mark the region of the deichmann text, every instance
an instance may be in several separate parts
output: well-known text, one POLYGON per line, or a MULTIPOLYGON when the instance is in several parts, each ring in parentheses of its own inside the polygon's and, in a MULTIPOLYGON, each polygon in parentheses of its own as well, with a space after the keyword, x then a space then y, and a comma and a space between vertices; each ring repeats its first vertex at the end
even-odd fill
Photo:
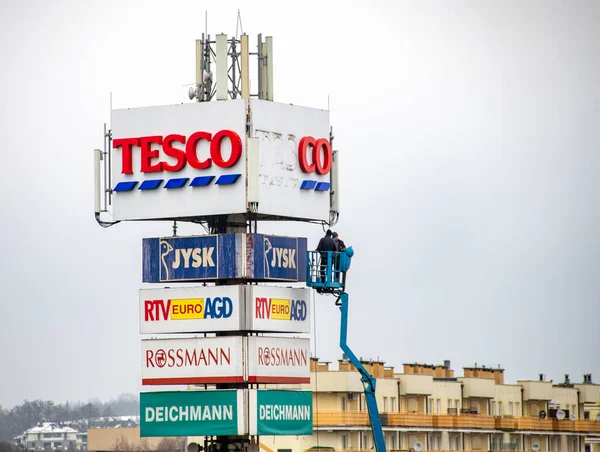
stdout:
POLYGON ((145 407, 145 422, 170 422, 195 421, 233 420, 233 409, 232 405, 209 405, 199 406, 183 406, 145 407))
POLYGON ((291 421, 292 420, 311 420, 311 407, 306 405, 261 405, 259 408, 259 420, 291 421))

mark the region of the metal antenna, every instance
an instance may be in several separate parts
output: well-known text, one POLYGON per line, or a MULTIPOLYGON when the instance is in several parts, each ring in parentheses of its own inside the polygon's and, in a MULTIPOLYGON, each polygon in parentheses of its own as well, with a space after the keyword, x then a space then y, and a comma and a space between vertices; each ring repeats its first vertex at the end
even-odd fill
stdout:
POLYGON ((237 38, 241 35, 239 34, 243 34, 242 20, 241 17, 240 9, 239 8, 237 14, 236 29, 236 33, 235 37, 237 38), (238 27, 239 25, 239 29, 240 33, 238 33, 238 27))

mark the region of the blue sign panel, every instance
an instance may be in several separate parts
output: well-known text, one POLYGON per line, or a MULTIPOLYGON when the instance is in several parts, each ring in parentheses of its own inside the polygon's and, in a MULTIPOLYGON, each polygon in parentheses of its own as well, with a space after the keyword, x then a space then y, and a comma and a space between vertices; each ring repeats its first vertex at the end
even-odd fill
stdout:
POLYGON ((255 238, 254 243, 254 277, 259 279, 274 280, 295 281, 304 280, 306 276, 301 274, 305 272, 306 262, 306 238, 301 238, 254 234, 255 238))
POLYGON ((287 237, 258 234, 241 234, 231 233, 224 234, 187 237, 143 238, 143 282, 153 283, 197 281, 213 281, 221 279, 244 279, 256 281, 304 281, 306 276, 306 260, 307 238, 287 237))

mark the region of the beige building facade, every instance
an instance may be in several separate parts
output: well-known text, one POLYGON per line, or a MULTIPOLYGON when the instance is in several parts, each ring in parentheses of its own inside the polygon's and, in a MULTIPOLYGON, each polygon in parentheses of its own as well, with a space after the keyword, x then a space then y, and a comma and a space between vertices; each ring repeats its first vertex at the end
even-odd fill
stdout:
MULTIPOLYGON (((553 452, 600 452, 600 420, 596 420, 596 413, 600 411, 600 386, 589 381, 573 384, 569 380, 557 385, 541 377, 537 380, 523 380, 511 385, 504 382, 504 370, 485 367, 464 368, 462 376, 456 377, 447 360, 443 365, 405 364, 401 374, 379 362, 367 362, 363 363, 377 379, 377 399, 388 450, 411 450, 418 441, 422 444, 424 450, 445 451, 496 451, 505 450, 553 452), (565 412, 566 418, 561 420, 555 417, 559 409, 565 412)), ((314 435, 299 437, 260 437, 261 446, 265 452, 288 450, 299 452, 315 448, 332 448, 336 450, 368 450, 374 447, 359 374, 347 360, 339 360, 337 370, 330 369, 330 363, 321 363, 313 359, 311 385, 295 385, 295 389, 313 390, 314 418, 314 435)))

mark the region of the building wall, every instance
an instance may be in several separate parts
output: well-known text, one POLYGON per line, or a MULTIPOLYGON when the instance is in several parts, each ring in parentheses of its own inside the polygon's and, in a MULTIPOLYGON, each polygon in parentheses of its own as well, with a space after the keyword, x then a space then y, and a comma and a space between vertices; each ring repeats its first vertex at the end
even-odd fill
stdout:
POLYGON ((574 388, 570 388, 557 386, 553 386, 552 391, 552 403, 559 405, 560 409, 569 410, 570 414, 574 414, 579 419, 579 404, 578 390, 574 388))
POLYGON ((511 415, 515 417, 521 417, 521 401, 522 391, 520 386, 514 385, 495 385, 495 394, 493 400, 491 400, 491 406, 490 415, 502 416, 511 415))
POLYGON ((157 446, 164 437, 140 438, 140 428, 93 428, 88 430, 88 451, 116 451, 119 442, 134 446, 133 450, 147 450, 156 449, 157 446), (144 445, 141 449, 135 446, 144 445))

